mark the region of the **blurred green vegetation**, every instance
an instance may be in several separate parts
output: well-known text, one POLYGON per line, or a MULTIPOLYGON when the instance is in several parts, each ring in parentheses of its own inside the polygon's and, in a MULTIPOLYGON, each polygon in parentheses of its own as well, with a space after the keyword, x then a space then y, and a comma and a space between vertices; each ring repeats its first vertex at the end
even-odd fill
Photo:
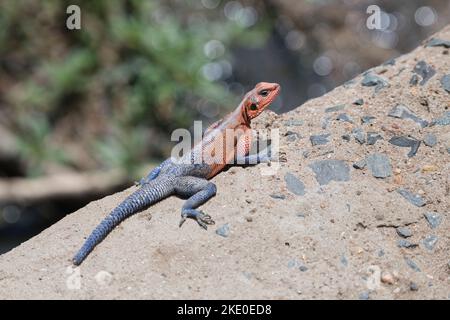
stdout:
POLYGON ((269 27, 261 20, 251 27, 223 17, 223 3, 213 10, 205 8, 199 0, 183 1, 100 0, 66 1, 3 0, 0 4, 0 106, 2 114, 0 123, 16 135, 18 150, 25 165, 25 174, 35 176, 48 173, 56 167, 86 170, 95 168, 122 167, 132 174, 138 165, 149 161, 151 157, 161 157, 168 153, 170 131, 180 127, 190 127, 194 119, 205 119, 198 105, 213 104, 223 113, 237 104, 236 95, 229 91, 222 80, 210 81, 202 73, 204 66, 215 61, 226 61, 230 54, 228 48, 236 44, 251 46, 262 45, 269 33, 269 27), (71 3, 81 7, 81 30, 67 30, 66 25, 66 9, 71 3), (205 44, 212 39, 220 41, 227 50, 217 56, 205 54, 205 44))

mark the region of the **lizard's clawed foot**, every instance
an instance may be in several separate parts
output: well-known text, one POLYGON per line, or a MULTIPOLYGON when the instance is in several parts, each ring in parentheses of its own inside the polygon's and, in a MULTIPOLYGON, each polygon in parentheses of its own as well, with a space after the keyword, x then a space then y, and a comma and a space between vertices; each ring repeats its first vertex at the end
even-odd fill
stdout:
POLYGON ((182 215, 179 226, 180 227, 183 225, 187 218, 195 219, 199 225, 201 227, 207 230, 207 225, 211 225, 215 224, 215 223, 209 215, 201 211, 192 209, 186 209, 188 210, 183 210, 182 215))

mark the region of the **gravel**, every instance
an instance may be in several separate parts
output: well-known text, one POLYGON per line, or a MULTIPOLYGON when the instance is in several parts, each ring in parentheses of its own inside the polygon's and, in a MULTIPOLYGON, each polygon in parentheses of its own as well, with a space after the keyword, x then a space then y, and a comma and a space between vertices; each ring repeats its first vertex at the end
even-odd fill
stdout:
POLYGON ((361 98, 358 99, 353 102, 354 105, 356 105, 360 106, 364 104, 364 100, 361 98))
POLYGON ((384 154, 379 153, 375 153, 370 155, 366 158, 367 165, 373 176, 377 178, 384 178, 388 177, 392 175, 392 169, 389 158, 384 154))
POLYGON ((407 155, 409 157, 413 157, 417 152, 421 142, 418 140, 405 136, 394 136, 388 142, 392 144, 399 147, 407 147, 411 148, 407 155))
POLYGON ((440 82, 444 90, 446 90, 449 94, 450 92, 450 74, 446 74, 448 75, 444 75, 441 79, 440 82))
POLYGON ((408 266, 413 270, 417 272, 420 272, 421 270, 418 266, 413 260, 409 258, 405 258, 405 261, 408 266))
POLYGON ((399 227, 395 229, 398 235, 404 238, 407 238, 412 236, 412 232, 411 231, 408 227, 399 227))
POLYGON ((363 129, 361 128, 354 128, 352 131, 352 133, 356 140, 357 141, 361 144, 364 144, 366 142, 365 133, 363 129))
POLYGON ((434 235, 428 235, 423 241, 423 243, 426 249, 431 250, 429 251, 433 250, 438 240, 438 237, 434 235))
POLYGON ((344 161, 340 160, 320 160, 312 163, 309 166, 315 174, 316 179, 320 185, 325 185, 332 181, 350 181, 350 169, 348 165, 344 161))
POLYGON ((430 133, 427 133, 424 138, 423 141, 426 146, 432 147, 436 145, 437 143, 437 138, 434 134, 430 133))
POLYGON ((432 38, 426 43, 425 47, 441 47, 450 48, 450 41, 437 38, 432 38))
POLYGON ((344 104, 339 104, 341 105, 338 105, 326 108, 325 111, 327 113, 338 111, 344 110, 345 106, 344 104))
POLYGON ((442 216, 439 214, 435 212, 426 212, 424 215, 428 223, 432 229, 434 229, 438 227, 441 224, 442 220, 442 216))
POLYGON ((431 124, 432 125, 438 125, 445 126, 450 124, 450 112, 448 111, 441 117, 432 121, 431 124))
POLYGON ((223 237, 228 237, 230 232, 230 228, 229 223, 227 223, 221 226, 217 229, 216 230, 216 234, 223 237))
POLYGON ((310 141, 312 145, 313 146, 320 145, 324 145, 328 143, 329 143, 328 137, 331 135, 328 132, 327 134, 315 135, 310 136, 310 141))
POLYGON ((293 193, 297 195, 301 195, 301 196, 305 195, 305 186, 303 182, 297 178, 294 174, 290 173, 286 173, 285 177, 284 177, 288 190, 293 193))
POLYGON ((414 205, 418 207, 421 207, 425 205, 426 203, 424 199, 419 195, 414 194, 407 190, 403 188, 399 188, 398 190, 397 188, 397 192, 409 202, 414 205))
POLYGON ((429 65, 425 62, 426 61, 420 60, 415 66, 413 70, 415 73, 422 77, 422 81, 418 82, 421 86, 425 85, 427 81, 433 77, 436 73, 436 71, 429 65))
POLYGON ((379 133, 375 132, 368 132, 367 135, 367 144, 369 145, 373 145, 379 140, 383 139, 383 138, 379 133))
POLYGON ((420 118, 416 115, 407 107, 403 105, 399 104, 393 108, 389 111, 388 116, 396 118, 405 119, 410 119, 417 123, 423 128, 429 125, 427 121, 420 118))

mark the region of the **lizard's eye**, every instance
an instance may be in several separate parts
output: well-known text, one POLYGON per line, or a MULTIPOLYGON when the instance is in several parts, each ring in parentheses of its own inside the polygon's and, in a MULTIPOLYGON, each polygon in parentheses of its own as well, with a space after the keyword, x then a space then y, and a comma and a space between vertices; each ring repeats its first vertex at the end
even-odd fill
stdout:
POLYGON ((253 103, 253 104, 250 105, 250 109, 254 111, 255 110, 257 110, 257 105, 253 103))
POLYGON ((269 91, 270 90, 264 89, 260 91, 259 94, 260 96, 265 97, 268 95, 269 91))

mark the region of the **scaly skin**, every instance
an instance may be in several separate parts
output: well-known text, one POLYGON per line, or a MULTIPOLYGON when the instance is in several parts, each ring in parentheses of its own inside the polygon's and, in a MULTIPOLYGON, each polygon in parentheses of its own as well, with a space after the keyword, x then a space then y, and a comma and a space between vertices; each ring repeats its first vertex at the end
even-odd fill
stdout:
POLYGON ((140 188, 130 195, 118 206, 98 225, 85 242, 73 259, 74 265, 80 265, 87 256, 117 225, 130 216, 171 195, 176 195, 188 198, 181 209, 180 228, 188 217, 195 220, 202 228, 207 229, 207 225, 215 223, 210 216, 196 209, 216 194, 216 185, 209 180, 235 159, 239 163, 257 163, 270 161, 270 157, 267 152, 248 156, 251 143, 251 121, 267 108, 279 93, 280 87, 277 83, 257 83, 254 89, 247 93, 237 109, 227 116, 210 126, 205 132, 202 142, 198 144, 188 153, 178 161, 173 159, 168 159, 163 162, 139 182, 140 188))

